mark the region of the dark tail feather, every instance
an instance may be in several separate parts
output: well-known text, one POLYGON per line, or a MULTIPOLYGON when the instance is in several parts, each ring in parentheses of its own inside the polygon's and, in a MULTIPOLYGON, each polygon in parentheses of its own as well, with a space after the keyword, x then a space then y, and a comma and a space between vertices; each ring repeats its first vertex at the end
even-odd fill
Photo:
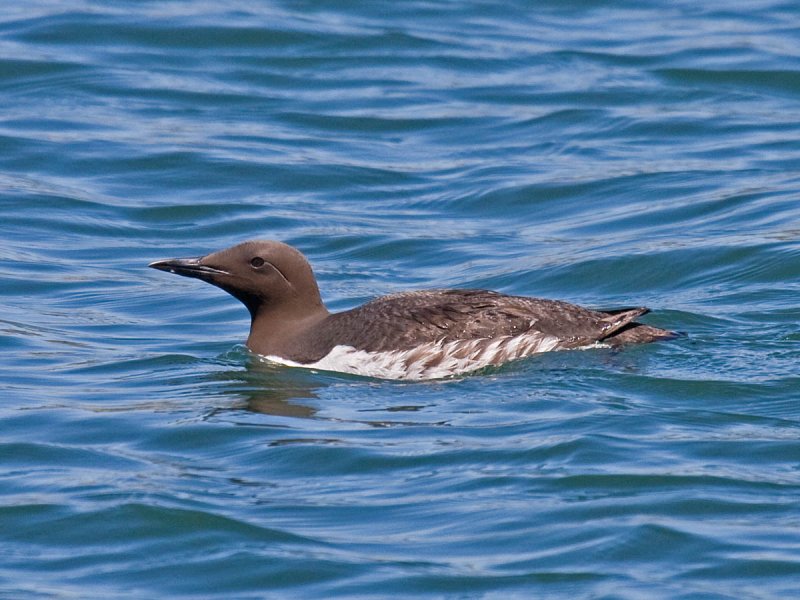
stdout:
POLYGON ((616 332, 612 335, 603 340, 603 342, 613 347, 623 346, 621 345, 647 343, 662 340, 673 339, 681 335, 675 332, 637 323, 630 323, 616 332))
POLYGON ((625 308, 605 309, 593 309, 599 312, 604 313, 608 315, 618 315, 623 313, 627 313, 635 311, 643 311, 639 314, 647 314, 651 310, 645 307, 623 307, 625 308))
POLYGON ((634 319, 647 313, 649 309, 642 307, 637 308, 623 309, 607 313, 601 320, 604 324, 602 330, 602 336, 597 339, 600 341, 604 341, 625 327, 633 323, 634 319))
POLYGON ((675 338, 678 334, 674 332, 634 322, 634 319, 649 312, 649 309, 642 307, 607 310, 603 312, 609 316, 602 320, 610 322, 607 333, 601 341, 614 347, 629 344, 647 343, 655 341, 675 338))

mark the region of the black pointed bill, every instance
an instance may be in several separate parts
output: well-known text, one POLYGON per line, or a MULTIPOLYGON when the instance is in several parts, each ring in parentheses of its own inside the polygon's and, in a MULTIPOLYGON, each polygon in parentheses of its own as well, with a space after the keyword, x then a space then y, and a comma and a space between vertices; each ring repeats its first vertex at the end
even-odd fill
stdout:
POLYGON ((195 258, 186 258, 162 260, 150 263, 148 266, 152 268, 184 276, 205 279, 212 279, 216 276, 230 274, 226 271, 202 264, 202 257, 195 258))

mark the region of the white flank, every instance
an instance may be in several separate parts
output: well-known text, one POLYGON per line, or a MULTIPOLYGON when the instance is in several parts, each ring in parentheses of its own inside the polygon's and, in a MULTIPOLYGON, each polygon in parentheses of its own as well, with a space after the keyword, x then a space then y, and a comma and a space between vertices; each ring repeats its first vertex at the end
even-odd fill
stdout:
POLYGON ((265 356, 269 360, 283 365, 339 372, 386 379, 422 380, 443 378, 476 370, 487 366, 500 364, 534 354, 554 350, 558 345, 558 338, 536 332, 512 336, 504 336, 490 340, 485 338, 446 342, 440 341, 426 343, 412 349, 401 351, 369 352, 342 345, 334 347, 326 356, 314 363, 302 364, 275 356, 265 356))

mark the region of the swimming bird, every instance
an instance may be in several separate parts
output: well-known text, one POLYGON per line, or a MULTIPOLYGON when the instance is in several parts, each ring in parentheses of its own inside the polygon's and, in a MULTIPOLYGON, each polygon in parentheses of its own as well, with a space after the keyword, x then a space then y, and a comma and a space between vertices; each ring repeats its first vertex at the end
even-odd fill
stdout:
POLYGON ((592 310, 562 301, 509 295, 481 289, 446 289, 404 292, 383 296, 350 310, 331 314, 323 304, 313 271, 306 257, 298 250, 279 241, 251 240, 202 257, 161 260, 148 265, 153 268, 205 281, 230 293, 247 307, 252 318, 247 348, 277 363, 389 379, 421 380, 448 377, 503 363, 546 351, 582 348, 597 345, 612 347, 673 337, 673 332, 634 322, 649 309, 641 307, 610 310, 592 310))

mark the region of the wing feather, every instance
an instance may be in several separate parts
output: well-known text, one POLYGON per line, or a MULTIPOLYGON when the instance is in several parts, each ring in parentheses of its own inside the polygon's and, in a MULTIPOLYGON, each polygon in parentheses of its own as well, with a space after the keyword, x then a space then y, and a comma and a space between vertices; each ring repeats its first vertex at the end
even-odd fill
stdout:
POLYGON ((432 290, 388 295, 369 302, 353 310, 331 315, 326 325, 330 338, 367 351, 382 351, 412 348, 424 343, 436 341, 445 343, 458 340, 482 339, 536 332, 559 339, 559 347, 567 348, 587 345, 603 339, 629 324, 632 320, 647 311, 639 308, 613 314, 586 309, 566 302, 507 295, 485 290, 432 290))

